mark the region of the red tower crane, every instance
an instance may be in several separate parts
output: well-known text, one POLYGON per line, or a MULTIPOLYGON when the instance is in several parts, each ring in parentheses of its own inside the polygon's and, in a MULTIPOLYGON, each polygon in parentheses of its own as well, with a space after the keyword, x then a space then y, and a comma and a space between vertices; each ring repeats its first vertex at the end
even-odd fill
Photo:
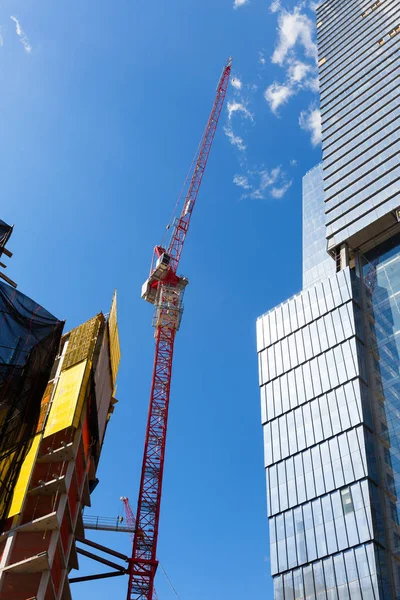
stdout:
POLYGON ((183 206, 179 216, 174 221, 170 243, 166 249, 161 246, 155 246, 150 274, 142 288, 142 297, 154 305, 153 325, 155 329, 155 353, 143 460, 136 517, 136 528, 133 543, 132 557, 129 564, 128 600, 153 600, 154 580, 158 564, 156 556, 166 440, 174 344, 176 333, 180 325, 183 309, 183 296, 188 280, 184 277, 177 274, 180 259, 195 204, 226 95, 231 68, 231 59, 229 59, 223 70, 217 87, 215 100, 205 130, 186 180, 183 206))

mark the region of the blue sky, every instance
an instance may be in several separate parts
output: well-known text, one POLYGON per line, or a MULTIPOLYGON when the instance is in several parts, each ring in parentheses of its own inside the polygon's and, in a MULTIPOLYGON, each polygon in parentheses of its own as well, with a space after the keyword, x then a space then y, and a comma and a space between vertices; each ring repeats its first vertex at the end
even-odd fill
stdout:
MULTIPOLYGON (((255 339, 255 318, 301 288, 301 176, 321 159, 312 3, 307 3, 230 0, 95 1, 3 0, 0 7, 0 75, 3 92, 0 97, 0 122, 2 182, 2 219, 16 224, 10 248, 15 254, 7 271, 23 290, 72 327, 109 307, 114 288, 118 288, 122 359, 118 388, 119 403, 110 424, 99 470, 100 484, 93 495, 92 515, 113 516, 121 512, 120 495, 128 495, 136 505, 153 356, 152 308, 140 299, 140 287, 148 273, 153 246, 160 241, 210 111, 218 78, 228 56, 233 55, 233 76, 181 263, 181 272, 190 279, 183 322, 176 345, 166 468, 158 554, 182 600, 263 600, 272 598, 269 570, 266 508, 255 339)), ((75 586, 73 599, 125 597, 126 579, 75 586)), ((129 536, 113 534, 96 537, 129 554, 129 536)), ((161 572, 156 578, 160 600, 175 598, 161 572)))

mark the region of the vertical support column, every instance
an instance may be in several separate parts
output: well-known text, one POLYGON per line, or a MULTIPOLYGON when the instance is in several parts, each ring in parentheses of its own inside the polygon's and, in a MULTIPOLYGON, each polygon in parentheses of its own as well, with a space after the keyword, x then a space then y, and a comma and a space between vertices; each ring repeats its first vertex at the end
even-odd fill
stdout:
MULTIPOLYGON (((0 594, 1 592, 4 581, 4 573, 3 569, 7 566, 8 560, 15 540, 16 534, 15 530, 8 535, 0 562, 0 594)), ((17 523, 18 523, 19 515, 16 515, 13 520, 13 524, 12 527, 16 527, 17 523)))
POLYGON ((338 272, 342 270, 348 266, 349 264, 349 252, 347 244, 344 243, 342 244, 336 248, 336 272, 338 272))

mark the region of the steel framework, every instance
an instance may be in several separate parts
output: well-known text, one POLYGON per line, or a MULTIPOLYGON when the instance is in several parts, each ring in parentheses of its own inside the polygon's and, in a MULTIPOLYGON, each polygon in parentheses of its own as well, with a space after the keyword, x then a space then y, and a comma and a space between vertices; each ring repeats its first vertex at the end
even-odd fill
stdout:
MULTIPOLYGON (((134 531, 136 527, 136 519, 131 506, 127 497, 120 497, 124 505, 125 519, 129 527, 132 529, 132 533, 130 533, 130 537, 133 544, 134 538, 134 531)), ((153 589, 153 593, 152 600, 159 600, 155 589, 153 589)))
POLYGON ((231 69, 231 59, 229 59, 223 70, 218 84, 214 103, 196 155, 186 180, 188 184, 182 209, 179 217, 175 219, 170 243, 167 250, 158 245, 153 252, 158 260, 145 285, 147 291, 144 297, 155 305, 153 324, 155 328, 155 354, 143 460, 136 517, 136 528, 133 543, 132 557, 129 564, 128 600, 154 600, 154 580, 158 564, 156 556, 167 430, 174 344, 176 333, 179 327, 183 309, 183 295, 187 280, 177 275, 178 266, 195 204, 226 95, 231 69))

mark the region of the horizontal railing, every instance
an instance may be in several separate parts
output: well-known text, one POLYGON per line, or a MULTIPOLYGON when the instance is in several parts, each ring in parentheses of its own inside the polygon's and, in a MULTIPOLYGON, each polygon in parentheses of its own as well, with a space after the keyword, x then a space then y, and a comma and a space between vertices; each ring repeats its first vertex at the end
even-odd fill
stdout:
POLYGON ((85 529, 95 530, 112 531, 117 531, 129 533, 134 533, 135 529, 131 526, 121 517, 103 517, 87 515, 83 515, 83 523, 85 529))

